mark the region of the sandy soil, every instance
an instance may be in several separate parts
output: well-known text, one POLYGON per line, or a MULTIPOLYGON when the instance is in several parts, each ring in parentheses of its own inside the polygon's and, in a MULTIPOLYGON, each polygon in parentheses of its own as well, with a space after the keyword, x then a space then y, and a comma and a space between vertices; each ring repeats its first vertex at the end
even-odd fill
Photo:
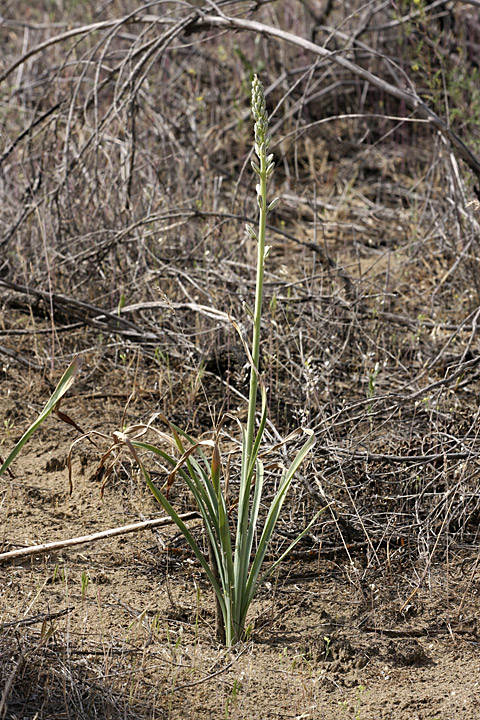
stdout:
MULTIPOLYGON (((249 642, 227 651, 215 643, 213 602, 203 576, 176 532, 171 528, 132 534, 1 564, 0 618, 4 628, 0 636, 3 717, 11 719, 30 718, 225 718, 351 720, 477 720, 480 706, 479 603, 479 572, 468 554, 430 568, 417 594, 402 608, 424 571, 399 561, 389 578, 382 574, 375 583, 362 584, 363 549, 351 548, 350 558, 340 550, 325 557, 319 548, 297 553, 253 604, 249 642)), ((15 464, 14 477, 4 476, 1 497, 2 551, 96 532, 160 515, 155 502, 129 466, 106 486, 103 500, 95 471, 100 451, 85 442, 73 451, 74 491, 70 497, 66 457, 76 431, 51 416, 28 444, 15 464)), ((9 421, 1 428, 2 455, 10 448, 49 394, 46 382, 10 368, 1 377, 2 416, 9 421)), ((111 432, 121 420, 126 401, 108 397, 108 387, 88 393, 81 382, 63 406, 82 426, 111 432)), ((118 394, 118 378, 109 388, 118 394)), ((191 525, 200 534, 198 522, 191 525)))

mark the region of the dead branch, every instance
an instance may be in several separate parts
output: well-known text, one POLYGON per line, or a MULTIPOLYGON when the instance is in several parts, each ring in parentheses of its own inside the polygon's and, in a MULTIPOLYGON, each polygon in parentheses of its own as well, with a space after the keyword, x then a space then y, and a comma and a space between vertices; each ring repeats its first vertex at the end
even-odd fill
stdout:
POLYGON ((275 38, 299 47, 323 58, 328 59, 369 83, 380 90, 402 101, 422 118, 428 120, 454 148, 479 179, 480 177, 480 162, 466 145, 448 126, 445 121, 429 108, 415 92, 405 90, 389 83, 339 54, 331 51, 306 39, 280 29, 255 21, 231 17, 224 15, 219 16, 202 14, 203 16, 190 24, 189 33, 194 29, 202 29, 207 26, 229 29, 244 30, 275 38))
MULTIPOLYGON (((82 544, 86 544, 100 540, 126 534, 150 529, 175 523, 170 517, 162 517, 115 528, 84 536, 32 546, 0 554, 0 563, 10 560, 37 554, 42 554, 53 551, 82 544)), ((185 522, 191 520, 201 518, 197 512, 193 511, 179 515, 180 519, 185 522)))
MULTIPOLYGON (((188 34, 210 27, 235 30, 243 30, 275 38, 301 48, 336 64, 369 83, 380 90, 402 101, 422 118, 428 120, 435 128, 454 148, 479 179, 480 177, 480 161, 462 140, 448 127, 447 123, 425 104, 423 100, 412 90, 408 91, 386 81, 338 53, 292 33, 257 21, 228 16, 222 13, 218 15, 209 14, 199 8, 180 22, 180 27, 188 34)), ((0 83, 25 61, 53 45, 73 37, 134 22, 156 25, 172 24, 161 17, 134 12, 120 19, 106 21, 73 29, 49 39, 33 48, 14 61, 0 76, 0 83)))
POLYGON ((21 293, 33 296, 52 303, 53 308, 60 306, 62 313, 75 320, 79 320, 88 325, 99 328, 139 341, 158 341, 160 337, 153 333, 143 331, 133 323, 120 316, 97 306, 61 294, 51 293, 15 283, 2 278, 0 284, 21 293))

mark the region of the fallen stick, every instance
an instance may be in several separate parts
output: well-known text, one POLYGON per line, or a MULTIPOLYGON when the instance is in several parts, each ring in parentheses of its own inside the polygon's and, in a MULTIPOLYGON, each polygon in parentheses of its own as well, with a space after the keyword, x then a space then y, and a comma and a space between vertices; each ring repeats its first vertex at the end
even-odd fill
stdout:
MULTIPOLYGON (((84 544, 125 534, 158 527, 175 523, 169 516, 136 523, 107 530, 84 536, 32 546, 15 550, 0 554, 0 563, 13 559, 43 553, 77 545, 84 544)), ((195 519, 199 519, 201 517, 198 512, 193 511, 179 515, 180 519, 184 521, 195 519)))

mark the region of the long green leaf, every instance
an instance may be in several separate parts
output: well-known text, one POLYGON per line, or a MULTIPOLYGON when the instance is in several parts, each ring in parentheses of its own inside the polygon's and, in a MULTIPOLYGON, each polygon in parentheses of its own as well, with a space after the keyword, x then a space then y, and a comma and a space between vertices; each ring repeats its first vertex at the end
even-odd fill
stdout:
POLYGON ((165 496, 155 485, 152 481, 148 472, 143 464, 137 456, 137 460, 147 485, 151 491, 155 498, 173 520, 184 536, 203 568, 220 602, 223 607, 225 603, 222 591, 203 553, 198 546, 188 528, 176 512, 165 496))
MULTIPOLYGON (((213 497, 214 503, 211 502, 212 498, 205 488, 208 484, 208 478, 203 477, 201 481, 198 477, 192 477, 181 468, 177 471, 182 477, 194 497, 203 522, 204 528, 209 537, 211 547, 214 553, 224 593, 229 594, 232 583, 233 571, 233 563, 230 536, 222 529, 221 524, 225 524, 226 508, 223 501, 223 507, 221 512, 219 509, 216 496, 213 497)), ((178 464, 176 460, 155 445, 142 441, 132 441, 132 445, 136 448, 140 448, 151 452, 161 457, 174 467, 178 464)), ((148 486, 156 498, 168 512, 166 502, 170 508, 171 506, 166 497, 154 484, 150 479, 148 486), (165 501, 159 499, 160 495, 165 501)), ((192 458, 192 468, 196 467, 199 473, 204 473, 203 468, 192 458)), ((140 465, 139 457, 135 458, 140 465)))
POLYGON ((264 481, 264 473, 262 461, 257 461, 257 470, 256 474, 254 496, 252 502, 249 521, 247 531, 240 540, 238 553, 235 554, 235 588, 236 592, 235 599, 235 610, 236 620, 240 628, 244 626, 243 620, 248 609, 248 605, 246 605, 247 593, 247 584, 251 559, 253 543, 257 525, 260 504, 264 481))
MULTIPOLYGON (((205 491, 203 485, 198 478, 194 474, 193 478, 181 468, 177 472, 181 475, 187 486, 193 495, 203 519, 206 529, 214 525, 215 532, 218 532, 218 525, 215 525, 215 520, 217 513, 215 506, 211 504, 209 495, 205 491)), ((151 452, 161 457, 173 467, 177 466, 177 461, 167 453, 156 446, 143 441, 131 441, 134 447, 143 449, 151 452)), ((161 491, 156 488, 157 492, 162 494, 165 497, 161 491)), ((211 538, 214 543, 215 539, 214 534, 211 538)))
POLYGON ((256 589, 269 577, 276 568, 290 553, 300 540, 304 537, 314 524, 318 518, 330 505, 329 503, 316 513, 313 518, 299 535, 291 542, 286 551, 284 551, 280 557, 275 560, 265 573, 261 576, 256 585, 256 589))
POLYGON ((275 496, 270 506, 262 533, 259 541, 256 555, 248 578, 246 590, 246 598, 253 599, 254 594, 258 586, 257 581, 258 576, 282 507, 294 475, 296 471, 315 442, 315 437, 312 433, 296 456, 290 467, 282 480, 275 496))
POLYGON ((76 356, 63 375, 58 383, 54 392, 37 418, 27 430, 16 444, 0 468, 0 476, 4 473, 26 443, 30 437, 52 411, 60 400, 70 388, 81 365, 82 360, 81 356, 76 356))
POLYGON ((328 506, 326 506, 317 512, 313 518, 304 529, 290 544, 286 550, 282 553, 259 579, 256 579, 254 584, 247 586, 247 590, 244 594, 243 602, 241 610, 241 615, 239 612, 239 622, 242 628, 245 626, 246 616, 251 603, 259 588, 285 559, 290 553, 300 540, 304 537, 314 524, 321 513, 323 513, 328 506))
POLYGON ((261 418, 260 425, 249 457, 248 478, 250 479, 253 474, 255 468, 261 442, 266 424, 267 414, 267 402, 265 386, 262 384, 261 388, 262 402, 261 418))

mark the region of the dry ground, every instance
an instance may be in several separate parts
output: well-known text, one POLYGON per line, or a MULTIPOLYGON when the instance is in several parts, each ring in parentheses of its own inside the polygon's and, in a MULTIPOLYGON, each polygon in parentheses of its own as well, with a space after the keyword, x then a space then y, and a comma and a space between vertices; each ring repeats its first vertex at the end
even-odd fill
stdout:
MULTIPOLYGON (((272 555, 279 553, 320 507, 329 506, 253 604, 246 642, 227 651, 214 641, 214 604, 204 577, 173 527, 135 533, 0 563, 0 716, 9 720, 215 718, 333 720, 478 720, 480 702, 479 612, 480 554, 479 409, 480 225, 475 203, 476 176, 430 123, 420 123, 400 101, 335 64, 269 37, 185 24, 191 4, 93 2, 4 2, 0 14, 0 196, 0 455, 6 455, 43 406, 72 357, 81 354, 84 367, 61 407, 84 431, 111 432, 159 412, 199 437, 210 437, 223 418, 222 443, 227 450, 238 448, 238 423, 245 421, 248 384, 244 351, 230 317, 249 335, 256 251, 243 228, 256 220, 256 203, 248 156, 253 141, 247 95, 253 70, 265 79, 277 168, 269 191, 282 199, 270 220, 261 367, 268 390, 269 421, 264 442, 271 446, 301 424, 315 431, 317 446, 297 476, 276 533, 272 555)), ((479 20, 467 4, 371 4, 281 0, 263 3, 219 2, 225 12, 289 29, 401 87, 413 87, 475 154, 480 132, 476 52, 480 38, 479 20)), ((72 451, 73 493, 69 492, 67 456, 80 432, 52 415, 30 440, 0 484, 1 552, 97 532, 162 515, 127 457, 105 483, 98 469, 104 441, 78 443, 72 451)), ((192 510, 191 500, 176 482, 171 495, 177 509, 192 510)), ((238 469, 232 459, 230 493, 235 493, 238 469)), ((202 527, 193 520, 192 529, 202 544, 202 527)), ((277 479, 273 469, 267 484, 270 493, 277 479)), ((160 483, 163 470, 151 461, 160 483)))
MULTIPOLYGON (((421 573, 402 547, 390 547, 389 571, 367 572, 368 560, 362 543, 345 548, 308 547, 294 554, 253 605, 249 641, 227 652, 214 642, 213 601, 202 574, 175 530, 148 531, 32 556, 2 565, 2 679, 11 687, 4 710, 6 718, 284 718, 432 720, 436 718, 477 719, 480 696, 478 555, 471 551, 452 550, 447 562, 433 562, 419 591, 402 610, 421 573)), ((4 550, 88 534, 158 515, 158 509, 135 473, 124 473, 109 484, 100 498, 95 448, 83 445, 74 454, 74 491, 70 497, 65 462, 74 433, 57 419, 52 419, 37 434, 15 467, 15 478, 6 479, 2 493, 2 533, 4 550)), ((10 369, 1 376, 1 391, 13 429, 2 433, 2 446, 9 444, 42 397, 42 388, 36 377, 10 369), (27 396, 24 383, 32 383, 27 396)), ((96 389, 94 401, 84 392, 64 404, 77 420, 112 430, 121 420, 125 403, 107 398, 122 386, 121 376, 96 389)), ((385 550, 379 549, 379 563, 386 563, 385 550)))

